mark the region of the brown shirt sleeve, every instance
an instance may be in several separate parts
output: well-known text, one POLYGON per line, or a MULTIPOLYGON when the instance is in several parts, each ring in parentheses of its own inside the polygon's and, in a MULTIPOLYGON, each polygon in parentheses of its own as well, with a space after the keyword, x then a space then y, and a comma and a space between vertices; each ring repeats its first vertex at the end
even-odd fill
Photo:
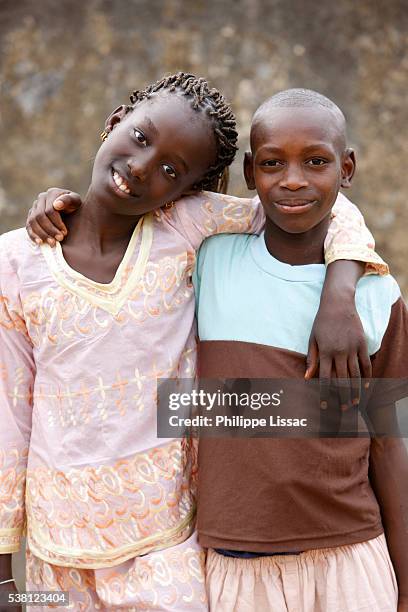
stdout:
POLYGON ((387 406, 408 396, 408 310, 403 300, 400 296, 392 307, 388 326, 382 340, 380 349, 372 356, 373 384, 369 405, 369 409, 381 406, 387 406))

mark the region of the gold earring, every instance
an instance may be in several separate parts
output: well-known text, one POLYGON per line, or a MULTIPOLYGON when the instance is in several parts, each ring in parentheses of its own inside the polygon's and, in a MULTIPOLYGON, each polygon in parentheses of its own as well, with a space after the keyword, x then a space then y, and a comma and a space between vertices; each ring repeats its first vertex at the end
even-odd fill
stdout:
POLYGON ((166 210, 170 210, 174 205, 174 201, 172 201, 170 202, 165 204, 163 208, 166 210))
POLYGON ((108 132, 105 130, 103 130, 100 135, 100 137, 103 143, 107 138, 108 136, 108 132))

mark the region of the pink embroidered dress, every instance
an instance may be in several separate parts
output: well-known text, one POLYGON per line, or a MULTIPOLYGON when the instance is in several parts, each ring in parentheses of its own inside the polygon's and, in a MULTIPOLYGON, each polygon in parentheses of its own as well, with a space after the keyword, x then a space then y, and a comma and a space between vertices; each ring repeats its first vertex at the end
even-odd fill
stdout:
MULTIPOLYGON (((173 209, 146 215, 137 225, 112 283, 96 283, 67 266, 59 243, 55 249, 31 243, 23 228, 0 236, 0 554, 17 551, 26 524, 28 542, 33 555, 56 565, 89 568, 110 567, 133 557, 182 542, 193 532, 195 512, 193 459, 185 440, 156 438, 156 377, 193 377, 195 372, 196 352, 193 291, 191 277, 196 251, 206 237, 219 232, 259 232, 265 219, 259 201, 205 193, 180 200, 173 209)), ((343 196, 339 196, 326 244, 327 262, 342 258, 366 261, 374 272, 387 272, 387 267, 373 250, 374 242, 358 210, 343 196)))

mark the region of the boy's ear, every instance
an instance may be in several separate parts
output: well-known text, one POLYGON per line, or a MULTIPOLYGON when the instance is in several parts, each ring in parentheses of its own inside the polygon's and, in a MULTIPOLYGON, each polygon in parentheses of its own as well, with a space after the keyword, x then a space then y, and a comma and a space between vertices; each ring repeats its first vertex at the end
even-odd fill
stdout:
POLYGON ((126 105, 121 105, 115 109, 108 117, 105 122, 105 130, 108 132, 112 131, 116 124, 120 122, 125 116, 129 111, 130 107, 126 105))
POLYGON ((341 187, 346 188, 350 187, 352 179, 354 175, 356 167, 356 163, 355 154, 354 150, 350 148, 347 148, 343 155, 342 166, 342 170, 341 187))
POLYGON ((254 178, 253 167, 253 157, 251 152, 246 152, 244 157, 243 170, 246 183, 248 190, 252 190, 256 189, 254 178))

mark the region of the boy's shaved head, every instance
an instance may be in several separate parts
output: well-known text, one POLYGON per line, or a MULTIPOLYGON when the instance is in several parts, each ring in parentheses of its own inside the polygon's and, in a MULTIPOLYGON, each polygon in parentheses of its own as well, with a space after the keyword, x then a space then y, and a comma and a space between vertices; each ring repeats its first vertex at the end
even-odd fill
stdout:
POLYGON ((315 91, 301 88, 294 88, 282 91, 272 96, 264 102, 261 105, 256 111, 252 120, 251 133, 251 146, 252 144, 252 137, 259 126, 271 120, 271 115, 274 108, 304 108, 325 109, 327 114, 331 115, 332 119, 332 125, 335 129, 337 133, 337 141, 340 148, 343 152, 346 146, 346 121, 343 113, 339 107, 331 100, 325 96, 315 91))
POLYGON ((346 147, 346 127, 344 115, 335 103, 326 97, 314 91, 305 89, 290 89, 278 93, 264 102, 255 113, 251 129, 251 152, 245 153, 244 170, 248 188, 257 190, 267 218, 267 223, 287 234, 306 233, 320 226, 325 236, 331 209, 341 187, 349 188, 355 169, 355 156, 353 150, 346 147))

